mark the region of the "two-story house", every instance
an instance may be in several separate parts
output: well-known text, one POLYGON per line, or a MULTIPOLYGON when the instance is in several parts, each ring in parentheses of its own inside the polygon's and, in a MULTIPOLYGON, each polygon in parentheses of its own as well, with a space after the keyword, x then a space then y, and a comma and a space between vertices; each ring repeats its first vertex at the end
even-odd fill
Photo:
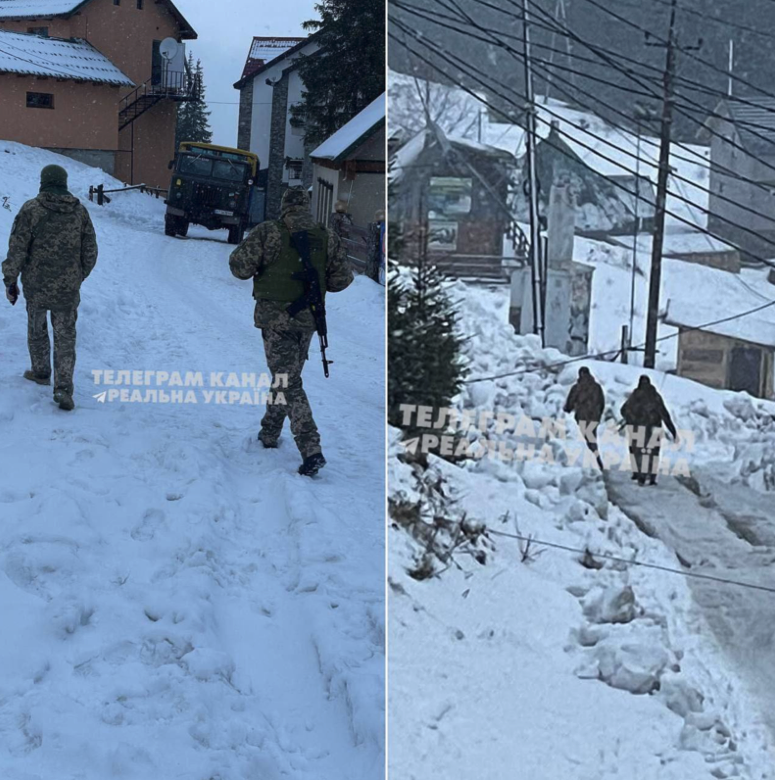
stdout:
POLYGON ((198 35, 170 0, 0 0, 0 138, 46 148, 100 167, 124 181, 166 187, 169 179, 168 164, 174 155, 177 104, 195 97, 197 86, 186 70, 185 40, 194 40, 198 35))
POLYGON ((238 147, 256 153, 260 160, 259 186, 266 189, 266 218, 278 217, 283 190, 291 186, 309 185, 311 181, 311 166, 303 128, 295 127, 291 124, 291 107, 302 101, 303 83, 297 68, 301 58, 313 55, 319 50, 319 32, 305 39, 254 38, 242 78, 233 85, 240 93, 240 114, 238 134, 238 147))

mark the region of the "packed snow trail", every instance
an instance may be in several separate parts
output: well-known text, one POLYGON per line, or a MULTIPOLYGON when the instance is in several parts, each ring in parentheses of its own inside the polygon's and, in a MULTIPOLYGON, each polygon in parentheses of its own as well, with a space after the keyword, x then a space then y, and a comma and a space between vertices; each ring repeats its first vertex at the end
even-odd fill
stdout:
MULTIPOLYGON (((229 247, 219 234, 194 229, 188 241, 163 236, 163 204, 140 194, 121 195, 103 209, 88 203, 101 246, 97 269, 84 286, 78 324, 75 413, 67 415, 53 405, 50 388, 38 388, 20 378, 28 360, 23 307, 0 307, 2 346, 0 526, 0 596, 6 640, 0 644, 0 777, 18 780, 175 777, 187 780, 331 780, 376 780, 383 776, 384 624, 383 460, 384 292, 364 277, 328 302, 333 377, 326 382, 313 347, 304 377, 330 464, 314 482, 295 473, 301 460, 286 426, 280 450, 264 451, 256 441, 262 407, 199 404, 98 403, 93 369, 261 373, 266 370, 259 332, 252 325, 251 287, 228 273, 229 247)), ((34 193, 39 168, 55 160, 70 171, 71 190, 83 200, 89 185, 112 181, 101 172, 22 145, 0 143, 0 195, 11 195, 14 212, 34 193)), ((0 243, 5 244, 14 214, 0 210, 0 243)))
MULTIPOLYGON (((775 589, 775 521, 763 505, 765 497, 709 477, 700 485, 696 478, 685 485, 673 478, 663 477, 656 488, 636 487, 625 474, 609 473, 606 480, 611 500, 642 528, 661 541, 678 556, 686 571, 775 589)), ((772 654, 775 647, 775 593, 757 590, 689 576, 687 582, 720 646, 728 655, 732 666, 759 700, 764 719, 775 738, 775 667, 772 654)))

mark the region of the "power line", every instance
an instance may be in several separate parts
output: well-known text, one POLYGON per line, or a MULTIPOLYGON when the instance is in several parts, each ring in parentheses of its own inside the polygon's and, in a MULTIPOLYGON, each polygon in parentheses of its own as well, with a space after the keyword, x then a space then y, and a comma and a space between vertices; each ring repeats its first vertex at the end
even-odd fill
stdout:
MULTIPOLYGON (((734 80, 768 97, 775 99, 775 94, 769 92, 740 77, 726 71, 714 64, 691 52, 683 51, 687 56, 710 69, 734 80)), ((625 24, 638 30, 648 36, 653 38, 661 44, 667 44, 666 40, 659 37, 637 24, 607 7, 603 5, 597 0, 584 0, 584 1, 625 24)), ((513 0, 506 0, 510 2, 513 4, 513 0)))
MULTIPOLYGON (((700 331, 716 325, 739 319, 769 308, 775 305, 775 299, 761 306, 743 312, 688 328, 683 328, 675 333, 656 338, 657 344, 677 337, 681 333, 700 331)), ((584 360, 606 357, 619 354, 621 350, 612 350, 602 353, 582 355, 552 364, 547 364, 545 368, 557 368, 584 360)), ((524 368, 498 375, 464 380, 467 385, 483 381, 491 381, 502 378, 519 375, 526 372, 529 368, 524 368)), ((449 74, 444 73, 439 67, 426 58, 411 49, 408 44, 392 33, 388 33, 394 40, 427 64, 449 78, 449 74)), ((472 91, 460 84, 459 87, 484 103, 493 110, 503 114, 500 110, 486 102, 472 91)), ((695 224, 668 211, 671 216, 696 228, 695 224)), ((750 255, 764 264, 771 264, 762 258, 750 255)), ((428 49, 428 44, 422 39, 420 42, 428 49)), ((622 185, 612 182, 616 186, 626 190, 622 185)), ((730 246, 740 249, 727 241, 730 246)), ((558 149, 561 153, 565 153, 562 149, 558 149)), ((710 231, 703 231, 711 235, 710 231)), ((635 348, 640 349, 643 345, 635 348)))
MULTIPOLYGON (((392 4, 400 9, 439 26, 476 40, 488 43, 492 41, 473 34, 470 30, 470 23, 457 17, 440 13, 433 15, 399 0, 392 0, 392 4), (463 29, 440 22, 438 17, 466 25, 463 29)), ((760 104, 738 96, 729 96, 724 92, 677 74, 676 81, 708 95, 728 102, 760 108, 760 104)), ((680 95, 687 102, 682 105, 684 115, 694 123, 702 125, 703 123, 684 112, 689 111, 700 114, 704 117, 727 119, 727 117, 692 100, 688 96, 680 95)), ((582 78, 603 83, 630 94, 653 98, 658 96, 653 92, 645 94, 624 85, 610 82, 583 71, 562 66, 562 69, 582 78)), ((603 52, 609 57, 621 60, 660 73, 659 68, 596 45, 594 50, 603 52)), ((570 34, 564 26, 552 18, 551 23, 558 26, 554 28, 548 27, 532 22, 533 26, 560 36, 570 38, 570 34)), ((499 30, 495 30, 477 23, 476 28, 482 32, 493 33, 507 39, 519 41, 519 36, 499 30)), ((628 75, 634 75, 658 85, 659 81, 657 77, 635 71, 630 68, 622 70, 623 66, 617 65, 619 71, 628 75)), ((738 126, 771 133, 773 129, 747 120, 735 120, 738 126)), ((530 44, 534 47, 567 57, 567 52, 537 42, 530 44)), ((573 53, 569 56, 576 61, 602 66, 599 60, 573 53)), ((521 15, 499 9, 511 19, 522 20, 521 15)), ((756 137, 775 146, 775 140, 761 136, 756 137)), ((483 0, 472 0, 488 7, 494 7, 483 0)), ((578 88, 574 82, 573 87, 578 88)))
MULTIPOLYGON (((759 182, 744 176, 737 172, 712 160, 708 161, 703 155, 687 145, 674 140, 673 145, 687 152, 703 163, 709 163, 710 169, 723 173, 730 178, 746 183, 770 196, 773 194, 770 188, 759 182)), ((590 98, 612 112, 623 117, 627 122, 631 122, 631 117, 603 100, 597 96, 579 87, 575 84, 555 74, 554 78, 558 80, 590 98)), ((686 111, 692 111, 700 113, 704 116, 711 116, 720 117, 726 119, 724 116, 713 111, 707 110, 702 107, 698 108, 689 108, 682 106, 686 109, 682 113, 687 116, 686 111)), ((454 29, 458 32, 478 40, 490 43, 490 41, 482 38, 473 34, 468 30, 460 30, 443 25, 440 25, 449 29, 454 29)), ((737 121, 735 125, 749 127, 753 129, 764 129, 768 131, 770 129, 756 124, 743 121, 737 121)), ((695 162, 682 155, 672 152, 671 157, 675 159, 690 163, 695 162)), ((645 93, 640 93, 622 85, 615 85, 617 89, 629 92, 631 94, 642 95, 645 93)), ((723 136, 709 129, 709 132, 713 135, 724 138, 735 148, 742 149, 741 147, 723 136)), ((572 103, 578 102, 576 97, 565 90, 558 90, 570 99, 572 103)), ((585 78, 601 81, 578 71, 572 71, 575 75, 579 75, 585 78)), ((408 9, 411 7, 397 1, 393 0, 394 5, 408 9)), ((534 61, 538 67, 545 66, 548 70, 549 66, 546 63, 539 61, 534 61)), ((497 32, 481 26, 477 25, 479 29, 485 32, 497 32)), ((600 64, 597 60, 593 60, 586 58, 581 58, 583 61, 592 62, 598 65, 600 64)), ((608 121, 611 126, 626 132, 625 129, 608 121)), ((698 124, 703 124, 693 117, 688 117, 694 122, 698 124)), ((505 33, 499 33, 505 37, 517 37, 515 36, 509 36, 505 33)), ((747 103, 749 101, 744 101, 740 99, 733 99, 739 102, 747 103)), ((710 90, 707 91, 712 94, 717 94, 722 97, 722 93, 714 93, 710 90)), ((769 216, 758 214, 766 219, 770 218, 769 216)), ((772 139, 767 139, 769 143, 775 144, 772 139)), ((719 194, 719 197, 723 200, 727 199, 719 194)), ((656 97, 652 94, 648 94, 647 97, 656 97)), ((696 187, 702 189, 696 184, 689 182, 696 187)), ((748 207, 740 207, 746 211, 748 207)), ((579 55, 574 55, 575 58, 579 59, 579 55)), ((515 15, 510 18, 520 18, 515 15)), ((424 16, 420 18, 433 19, 424 16)), ((523 53, 518 52, 519 56, 523 53)), ((572 70, 568 69, 563 68, 563 70, 572 70)), ((768 163, 762 163, 766 166, 768 163)), ((696 85, 700 87, 703 85, 696 85)))
MULTIPOLYGON (((612 57, 621 56, 589 43, 549 16, 548 22, 554 29, 560 28, 563 33, 587 48, 614 69, 623 74, 639 85, 651 91, 653 98, 661 99, 661 94, 649 83, 644 84, 640 79, 648 78, 612 61, 612 57)), ((708 109, 684 95, 683 99, 693 105, 696 109, 677 107, 677 111, 694 123, 702 125, 696 118, 690 115, 688 111, 699 111, 704 116, 712 115, 726 119, 726 117, 708 109)), ((709 127, 705 126, 707 132, 716 137, 721 138, 732 147, 745 153, 750 154, 743 146, 709 127)), ((775 140, 756 132, 751 125, 747 123, 750 133, 758 139, 775 146, 775 140)), ((515 57, 523 55, 498 38, 492 39, 500 46, 515 57)), ((456 6, 454 6, 463 19, 472 26, 484 31, 480 25, 456 6)), ((763 166, 775 172, 775 166, 757 157, 750 155, 763 166)), ((500 9, 502 13, 513 19, 521 20, 522 16, 500 9)), ((608 108, 620 114, 621 112, 593 96, 592 97, 608 108)), ((448 5, 440 0, 435 0, 441 7, 450 10, 448 5)), ((549 15, 537 6, 536 11, 545 18, 549 15)), ((473 1, 491 7, 485 0, 475 0, 473 1)), ((752 105, 758 105, 742 99, 735 99, 740 102, 752 105)), ((749 182, 758 187, 765 189, 759 183, 749 182)), ((683 145, 681 146, 691 153, 697 154, 683 145)), ((583 77, 588 78, 587 74, 577 73, 583 77)), ((731 176, 737 178, 737 174, 730 172, 731 176)), ((763 128, 766 132, 770 132, 770 128, 763 128)), ((575 89, 580 89, 576 85, 572 85, 575 89)), ((514 5, 514 0, 508 0, 514 5)), ((703 86, 697 84, 698 88, 703 86)), ((585 94, 590 94, 581 90, 585 94)))
MULTIPOLYGON (((680 12, 695 16, 709 22, 717 23, 727 29, 731 28, 736 29, 761 36, 771 42, 775 42, 775 38, 769 33, 763 32, 755 28, 728 20, 724 20, 698 10, 683 5, 678 7, 680 12)), ((669 6, 669 0, 652 0, 655 2, 665 6, 669 6)), ((626 3, 619 3, 634 9, 639 9, 642 7, 626 3)))
MULTIPOLYGON (((564 30, 575 40, 587 48, 616 70, 622 73, 639 85, 651 89, 656 98, 662 98, 660 94, 652 89, 648 84, 644 84, 632 72, 616 63, 598 47, 586 41, 566 27, 564 30)), ((746 154, 750 154, 743 146, 724 136, 706 125, 706 130, 711 134, 722 139, 728 144, 734 148, 742 151, 746 154)), ((748 130, 752 135, 770 144, 775 145, 775 141, 752 130, 748 130)), ((761 165, 775 172, 775 167, 758 157, 754 157, 761 165)), ((699 108, 703 112, 707 111, 702 105, 683 95, 683 98, 699 108)), ((691 120, 697 122, 690 114, 676 106, 676 111, 691 120)), ((556 24, 553 19, 549 22, 556 24)), ((588 3, 595 0, 587 0, 588 3)))
MULTIPOLYGON (((742 210, 775 224, 775 214, 766 214, 743 204, 720 193, 714 193, 709 188, 703 187, 687 178, 673 172, 672 177, 678 181, 682 181, 707 194, 714 195, 720 200, 731 204, 742 210)), ((551 110, 548 106, 542 106, 543 110, 593 138, 635 159, 639 159, 636 155, 619 147, 579 124, 574 123, 561 114, 551 110)), ((722 166, 718 166, 716 170, 727 172, 729 176, 753 185, 759 184, 752 180, 737 176, 733 171, 722 166)), ((606 120, 606 124, 626 135, 627 130, 621 126, 606 120)), ((685 157, 671 153, 671 157, 686 162, 697 164, 685 157)), ((713 168, 713 163, 700 155, 694 152, 703 162, 708 162, 709 168, 713 168)), ((601 101, 597 101, 616 113, 621 113, 617 109, 601 101)), ((696 205, 684 196, 679 198, 691 206, 696 205)), ((771 195, 771 191, 762 184, 757 185, 765 192, 771 195)), ((557 86, 558 91, 570 97, 569 93, 557 86)), ((580 105, 587 110, 592 111, 591 107, 580 105)), ((509 88, 501 82, 498 82, 503 88, 509 88)), ((573 137, 569 136, 573 141, 578 142, 573 137)), ((703 207, 695 206, 701 210, 703 207)), ((710 211, 704 212, 711 215, 710 211)), ((563 83, 567 83, 563 78, 563 83)), ((581 90, 585 94, 590 94, 581 90)), ((625 169, 632 173, 629 169, 625 169)))
MULTIPOLYGON (((762 236, 757 232, 730 219, 714 214, 707 209, 697 205, 691 200, 673 192, 674 198, 695 207, 699 209, 707 215, 711 215, 720 221, 731 225, 744 232, 751 234, 761 241, 775 247, 775 241, 769 239, 762 236)), ((565 136, 573 143, 587 150, 599 158, 612 164, 630 174, 634 174, 634 171, 619 161, 586 144, 582 141, 557 128, 558 133, 565 136)), ((470 72, 467 74, 476 80, 485 87, 489 87, 497 96, 513 105, 515 105, 511 99, 504 95, 492 89, 492 82, 494 81, 505 89, 507 89, 512 92, 518 97, 523 98, 514 89, 494 80, 491 76, 488 83, 470 72)), ((484 77, 488 74, 483 73, 478 69, 466 63, 461 66, 452 61, 460 59, 456 57, 442 52, 437 49, 433 49, 437 55, 465 73, 465 66, 484 77)), ((618 150, 617 146, 609 141, 582 127, 564 120, 568 123, 576 127, 605 145, 618 150)), ((403 26, 403 31, 413 37, 417 42, 430 49, 426 37, 419 37, 412 31, 407 29, 400 23, 398 23, 400 30, 403 26)), ((674 212, 665 211, 674 218, 694 228, 698 228, 694 223, 681 217, 674 212)), ((610 179, 611 184, 622 189, 629 194, 632 194, 627 187, 610 179)), ((721 199, 728 200, 744 210, 749 210, 748 207, 740 206, 734 201, 719 195, 721 199)), ((478 95, 472 92, 471 93, 476 99, 492 107, 478 95)), ((552 123, 546 120, 541 117, 537 117, 539 121, 551 126, 552 123)), ((772 263, 762 258, 756 258, 765 264, 772 265, 772 263)), ((694 186, 698 186, 689 180, 682 177, 678 177, 694 186)), ((771 219, 758 212, 754 211, 756 215, 767 219, 771 219)), ((752 257, 755 257, 751 252, 744 252, 752 257)), ((464 90, 470 91, 461 85, 458 85, 464 90)), ((543 106, 544 110, 553 113, 544 106, 543 106)), ((563 150, 555 146, 558 151, 563 152, 563 150)), ((544 142, 549 142, 549 139, 544 139, 544 142)), ((718 240, 726 241, 722 237, 718 240)), ((635 156, 630 153, 626 153, 633 157, 635 156)))
MULTIPOLYGON (((406 33, 410 35, 427 49, 430 49, 443 59, 464 72, 466 67, 472 69, 474 72, 486 77, 487 74, 483 74, 482 71, 456 57, 454 58, 463 65, 458 65, 449 58, 455 55, 447 55, 439 50, 437 45, 432 40, 432 42, 436 48, 432 49, 426 41, 425 37, 419 37, 414 31, 410 30, 404 25, 396 20, 396 22, 401 29, 406 33)), ((567 137, 575 143, 587 149, 602 159, 606 160, 621 168, 631 174, 634 172, 619 162, 620 161, 614 160, 571 136, 567 137)), ((730 220, 721 217, 717 217, 722 221, 732 225, 740 229, 759 237, 758 233, 730 220)), ((493 109, 495 108, 480 96, 465 87, 459 83, 459 87, 470 94, 478 100, 493 109)), ((697 226, 674 213, 675 212, 668 212, 676 219, 685 223, 696 229, 697 226)), ((469 72, 468 75, 472 77, 486 88, 489 87, 491 90, 491 84, 486 82, 469 72)), ((424 58, 421 58, 429 65, 437 70, 448 78, 452 78, 433 63, 424 58)), ((607 145, 616 148, 615 145, 605 139, 603 139, 586 130, 584 131, 594 136, 607 145)), ((502 84, 501 82, 496 82, 500 85, 514 93, 518 97, 523 97, 512 88, 502 84)), ((508 97, 496 92, 497 95, 512 105, 515 105, 508 97)), ((678 199, 686 202, 690 205, 694 205, 690 200, 674 194, 678 199)), ((762 258, 757 258, 751 253, 748 254, 766 264, 772 264, 762 258)), ((611 183, 623 189, 629 193, 629 190, 615 182, 612 181, 611 183)), ((498 109, 494 109, 509 119, 508 115, 498 109)), ((729 242, 726 239, 714 236, 720 240, 729 242)), ((768 243, 775 243, 765 239, 761 239, 768 243)), ((405 42, 399 41, 402 45, 406 46, 405 42)), ((688 182, 694 186, 698 186, 692 182, 688 182)), ((713 235, 710 231, 706 231, 708 234, 713 235)), ((709 215, 711 212, 704 210, 709 215)), ((545 120, 541 120, 548 124, 550 124, 545 120)), ((738 249, 740 247, 734 247, 738 249)))
POLYGON ((674 574, 686 577, 706 580, 728 585, 771 593, 775 593, 775 588, 701 573, 676 569, 661 565, 621 557, 606 553, 591 551, 588 547, 584 549, 547 541, 531 536, 527 536, 499 531, 488 527, 487 533, 528 543, 540 545, 549 548, 611 561, 631 566, 636 566, 674 574))

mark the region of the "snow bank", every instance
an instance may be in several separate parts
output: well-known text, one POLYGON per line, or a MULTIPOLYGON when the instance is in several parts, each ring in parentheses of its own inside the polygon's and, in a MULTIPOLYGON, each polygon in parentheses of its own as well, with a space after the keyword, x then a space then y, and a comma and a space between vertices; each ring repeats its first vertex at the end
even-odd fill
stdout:
MULTIPOLYGON (((642 780, 701 778, 764 778, 770 775, 772 734, 765 720, 765 706, 712 629, 690 583, 682 576, 606 560, 585 551, 681 570, 681 563, 665 542, 649 535, 611 501, 601 475, 557 458, 556 464, 508 462, 489 457, 455 466, 432 457, 427 472, 402 462, 398 431, 391 436, 389 483, 393 506, 427 505, 429 518, 485 523, 487 530, 478 546, 487 556, 472 556, 470 545, 418 576, 418 564, 428 550, 419 534, 408 535, 398 521, 389 534, 391 601, 390 683, 391 771, 400 777, 498 780, 513 774, 543 780, 565 777, 594 780, 625 775, 642 780)), ((588 365, 607 390, 607 417, 612 420, 643 369, 594 361, 559 366, 566 358, 554 350, 541 350, 534 337, 517 337, 508 323, 506 293, 454 283, 449 290, 458 301, 471 378, 515 374, 467 385, 458 402, 461 408, 533 418, 557 417, 580 365, 588 365)), ((762 426, 773 406, 651 372, 679 426, 695 430, 699 444, 690 461, 691 469, 714 468, 762 426)), ((515 433, 498 433, 494 419, 483 435, 515 445, 515 433)), ((659 491, 643 499, 659 501, 659 491)))

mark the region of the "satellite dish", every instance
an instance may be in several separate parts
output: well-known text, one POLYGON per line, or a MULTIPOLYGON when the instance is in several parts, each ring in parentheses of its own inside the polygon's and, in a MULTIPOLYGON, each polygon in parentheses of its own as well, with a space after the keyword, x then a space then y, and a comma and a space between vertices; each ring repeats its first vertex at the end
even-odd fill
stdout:
POLYGON ((161 56, 170 63, 176 57, 180 49, 180 45, 174 38, 168 37, 161 42, 159 50, 161 56))

